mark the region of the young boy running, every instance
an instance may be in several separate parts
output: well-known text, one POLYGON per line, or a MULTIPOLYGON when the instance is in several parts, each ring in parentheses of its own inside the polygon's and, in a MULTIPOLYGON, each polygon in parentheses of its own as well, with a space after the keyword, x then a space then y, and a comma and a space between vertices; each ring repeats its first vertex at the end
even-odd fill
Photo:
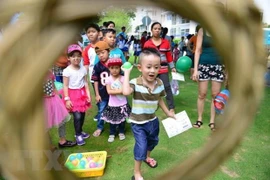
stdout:
POLYGON ((132 106, 132 111, 129 120, 130 121, 135 140, 134 151, 134 157, 135 161, 134 170, 134 176, 130 179, 139 180, 143 180, 141 172, 141 164, 143 160, 150 168, 154 168, 158 165, 157 161, 150 156, 151 152, 158 143, 159 139, 158 137, 159 133, 159 121, 157 116, 156 118, 155 112, 159 106, 164 112, 167 116, 175 118, 175 114, 173 112, 169 111, 164 102, 162 98, 166 95, 165 93, 164 86, 161 80, 157 78, 158 72, 160 68, 160 56, 159 52, 155 49, 150 48, 146 48, 141 52, 139 60, 138 69, 141 73, 141 76, 133 79, 129 82, 130 73, 132 68, 127 69, 123 68, 122 69, 124 72, 123 95, 129 95, 133 93, 132 106))

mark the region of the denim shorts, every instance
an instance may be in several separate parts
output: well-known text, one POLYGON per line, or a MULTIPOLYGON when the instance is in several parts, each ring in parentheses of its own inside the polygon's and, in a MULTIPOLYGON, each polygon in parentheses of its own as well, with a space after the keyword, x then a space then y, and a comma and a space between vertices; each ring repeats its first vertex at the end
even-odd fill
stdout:
POLYGON ((224 70, 224 65, 219 65, 203 64, 199 64, 198 70, 199 72, 199 80, 202 81, 210 80, 212 81, 223 82, 225 77, 224 70))
POLYGON ((139 124, 131 123, 131 125, 135 140, 134 151, 134 159, 138 161, 142 161, 146 159, 147 153, 147 151, 152 151, 158 143, 159 141, 158 134, 159 136, 159 121, 157 117, 156 119, 143 124, 139 124))

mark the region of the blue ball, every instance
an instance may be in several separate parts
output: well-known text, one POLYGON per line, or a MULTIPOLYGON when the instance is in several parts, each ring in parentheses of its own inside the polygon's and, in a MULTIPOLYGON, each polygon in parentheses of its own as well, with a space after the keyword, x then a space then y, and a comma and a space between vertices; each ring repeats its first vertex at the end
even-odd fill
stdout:
POLYGON ((83 160, 81 161, 80 161, 79 165, 84 167, 86 164, 87 163, 83 160))
POLYGON ((79 159, 80 159, 84 156, 80 153, 79 153, 75 156, 79 159))
POLYGON ((71 155, 69 159, 71 161, 75 160, 77 158, 73 155, 71 155))

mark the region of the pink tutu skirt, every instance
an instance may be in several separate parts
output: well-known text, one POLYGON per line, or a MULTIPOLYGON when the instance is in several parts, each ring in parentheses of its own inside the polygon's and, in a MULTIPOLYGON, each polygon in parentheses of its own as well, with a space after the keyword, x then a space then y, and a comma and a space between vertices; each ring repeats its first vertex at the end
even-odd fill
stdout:
POLYGON ((58 95, 53 95, 55 96, 46 97, 44 98, 45 108, 45 115, 47 119, 47 128, 49 129, 53 127, 59 127, 63 124, 70 120, 70 116, 64 105, 62 101, 58 95))
POLYGON ((68 93, 73 106, 71 107, 73 108, 68 111, 70 112, 86 112, 88 108, 92 107, 91 106, 91 103, 87 101, 88 98, 86 92, 85 87, 84 87, 80 89, 68 89, 68 93))

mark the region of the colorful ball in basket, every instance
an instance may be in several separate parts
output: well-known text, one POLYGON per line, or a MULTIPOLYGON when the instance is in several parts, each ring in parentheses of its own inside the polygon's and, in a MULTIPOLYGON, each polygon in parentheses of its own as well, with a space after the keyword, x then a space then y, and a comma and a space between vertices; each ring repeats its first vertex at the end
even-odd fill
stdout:
POLYGON ((78 159, 82 159, 83 157, 84 156, 80 153, 76 154, 76 156, 78 159))
POLYGON ((183 56, 179 58, 176 63, 176 70, 181 73, 183 73, 187 71, 191 68, 192 62, 192 60, 187 56, 183 56))
POLYGON ((65 163, 65 166, 78 177, 95 177, 102 176, 104 173, 104 171, 106 163, 107 152, 105 151, 98 151, 94 152, 76 153, 70 154, 65 163))
POLYGON ((218 94, 215 98, 214 100, 214 104, 215 110, 217 114, 223 114, 225 105, 226 105, 230 94, 228 90, 226 89, 223 90, 219 93, 218 94))

